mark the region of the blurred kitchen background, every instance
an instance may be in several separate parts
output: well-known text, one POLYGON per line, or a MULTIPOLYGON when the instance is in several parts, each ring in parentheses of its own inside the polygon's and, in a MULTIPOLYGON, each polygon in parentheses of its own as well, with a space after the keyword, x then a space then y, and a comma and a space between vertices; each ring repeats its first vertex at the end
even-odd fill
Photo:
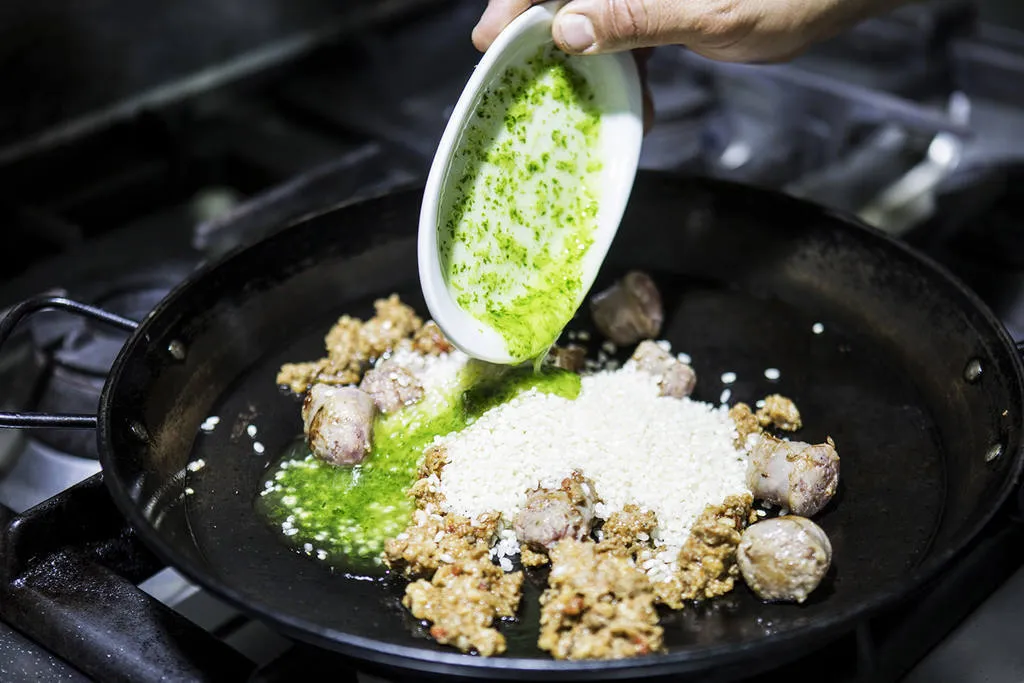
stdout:
MULTIPOLYGON (((424 176, 452 106, 479 56, 468 40, 483 0, 90 0, 5 0, 0 12, 0 310, 35 293, 58 291, 138 319, 199 264, 281 228, 290 220, 334 203, 414 183, 424 176)), ((954 271, 983 297, 1018 341, 1024 339, 1024 69, 1024 0, 930 0, 872 19, 788 64, 759 67, 710 63, 676 47, 657 50, 649 68, 658 121, 645 143, 642 167, 716 176, 776 189, 851 213, 915 245, 954 271)), ((145 668, 153 660, 194 667, 208 661, 232 662, 234 680, 296 680, 326 660, 239 614, 165 567, 135 589, 138 566, 128 571, 73 577, 65 592, 22 609, 0 585, 0 680, 151 680, 181 671, 145 668), (183 616, 206 634, 179 641, 141 641, 124 623, 170 623, 163 608, 183 616), (100 591, 101 609, 81 596, 98 595, 73 582, 101 580, 118 591, 100 591)), ((786 678, 818 676, 825 661, 834 681, 1024 681, 1022 524, 1005 515, 921 602, 848 638, 827 653, 809 653, 804 670, 787 670, 786 678)), ((100 471, 91 432, 0 432, 0 524, 19 514, 48 531, 31 547, 33 563, 87 552, 97 537, 119 538, 123 527, 98 478, 68 489, 100 471)), ((123 336, 57 314, 34 319, 0 351, 0 403, 4 408, 91 412, 123 336)), ((329 661, 336 680, 364 680, 343 662, 329 661)), ((33 584, 17 577, 20 596, 32 595, 33 584)), ((30 558, 1 557, 8 567, 30 558)))
MULTIPOLYGON (((121 0, 97 0, 85 3, 63 0, 42 3, 29 0, 7 0, 0 9, 0 81, 6 86, 0 97, 0 140, 5 146, 60 124, 91 117, 144 95, 144 102, 180 97, 182 93, 258 71, 304 52, 320 42, 351 32, 386 17, 402 15, 417 7, 462 6, 442 0, 236 0, 153 0, 144 4, 121 0)), ((1014 0, 977 0, 964 4, 972 6, 975 17, 963 19, 964 30, 977 19, 994 27, 1024 30, 1024 4, 1014 0)), ((454 31, 436 44, 452 41, 465 47, 469 42, 465 32, 454 31)), ((339 63, 339 73, 350 69, 355 65, 339 63)), ((952 4, 947 2, 926 3, 936 6, 952 4)), ((469 3, 481 9, 486 2, 469 3)))

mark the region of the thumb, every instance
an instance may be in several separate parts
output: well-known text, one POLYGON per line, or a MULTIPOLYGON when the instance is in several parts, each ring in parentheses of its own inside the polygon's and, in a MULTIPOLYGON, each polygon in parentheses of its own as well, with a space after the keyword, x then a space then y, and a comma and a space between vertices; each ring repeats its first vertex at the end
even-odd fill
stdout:
POLYGON ((732 36, 720 35, 739 28, 733 20, 736 12, 723 12, 722 6, 735 8, 736 2, 719 2, 704 0, 571 0, 557 13, 552 31, 556 44, 566 52, 577 54, 593 54, 669 44, 686 44, 696 39, 730 41, 732 36))

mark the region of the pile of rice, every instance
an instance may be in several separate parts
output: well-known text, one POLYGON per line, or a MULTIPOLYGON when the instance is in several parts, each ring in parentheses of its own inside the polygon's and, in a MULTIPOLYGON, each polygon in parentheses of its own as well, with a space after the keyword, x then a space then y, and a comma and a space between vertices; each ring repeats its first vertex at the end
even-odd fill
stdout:
POLYGON ((532 390, 487 412, 465 430, 436 440, 447 447, 448 461, 441 474, 440 486, 449 511, 475 518, 485 512, 498 511, 510 522, 525 501, 527 491, 538 486, 557 488, 561 480, 577 469, 592 480, 602 501, 595 514, 602 519, 632 503, 655 513, 660 524, 654 535, 658 561, 644 566, 654 576, 672 561, 689 534, 692 524, 708 504, 719 504, 730 495, 749 492, 745 482, 747 455, 733 447, 737 432, 725 406, 658 396, 657 378, 636 370, 628 363, 620 369, 600 371, 583 377, 580 396, 574 401, 532 390))

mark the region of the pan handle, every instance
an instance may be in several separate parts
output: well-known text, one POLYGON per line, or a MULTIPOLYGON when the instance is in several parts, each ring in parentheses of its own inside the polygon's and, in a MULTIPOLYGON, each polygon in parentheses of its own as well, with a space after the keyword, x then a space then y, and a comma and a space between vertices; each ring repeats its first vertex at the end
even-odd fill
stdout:
MULTIPOLYGON (((8 340, 17 325, 24 319, 40 311, 57 309, 95 320, 128 332, 134 331, 139 323, 94 307, 60 296, 38 296, 24 301, 10 308, 0 323, 0 348, 8 340)), ((0 412, 0 429, 9 428, 61 428, 92 429, 97 426, 97 416, 81 414, 56 414, 29 412, 0 412)))

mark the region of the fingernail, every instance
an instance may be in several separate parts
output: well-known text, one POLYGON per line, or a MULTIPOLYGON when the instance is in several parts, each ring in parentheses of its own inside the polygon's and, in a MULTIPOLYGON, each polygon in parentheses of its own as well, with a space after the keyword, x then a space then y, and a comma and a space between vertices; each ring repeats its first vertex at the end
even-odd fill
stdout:
POLYGON ((557 24, 563 47, 572 52, 583 52, 594 46, 595 40, 594 28, 589 18, 584 15, 573 13, 558 17, 557 24))

